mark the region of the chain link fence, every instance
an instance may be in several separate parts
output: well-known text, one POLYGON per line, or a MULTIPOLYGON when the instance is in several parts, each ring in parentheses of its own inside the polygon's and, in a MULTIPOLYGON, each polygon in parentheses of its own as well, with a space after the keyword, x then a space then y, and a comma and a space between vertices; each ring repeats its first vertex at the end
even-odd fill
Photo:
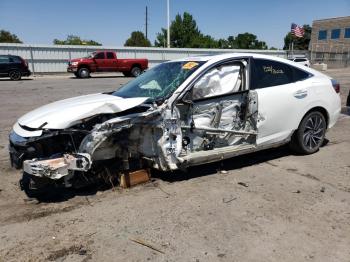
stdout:
POLYGON ((315 43, 310 46, 310 57, 311 63, 323 63, 327 64, 328 68, 339 68, 346 67, 350 66, 350 45, 341 43, 315 43))

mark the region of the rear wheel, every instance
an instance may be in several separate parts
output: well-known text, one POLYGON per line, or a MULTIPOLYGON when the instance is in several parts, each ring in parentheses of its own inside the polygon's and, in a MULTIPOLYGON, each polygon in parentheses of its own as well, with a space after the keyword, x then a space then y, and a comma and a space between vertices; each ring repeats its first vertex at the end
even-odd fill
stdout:
POLYGON ((11 80, 13 80, 17 81, 21 79, 21 72, 17 70, 13 70, 9 72, 9 76, 11 80))
POLYGON ((86 78, 90 77, 90 70, 87 68, 81 68, 78 70, 78 74, 80 78, 86 78))
POLYGON ((130 72, 133 77, 135 77, 139 76, 142 72, 141 68, 137 66, 134 66, 131 70, 130 72))
POLYGON ((312 111, 305 116, 301 122, 298 128, 295 132, 292 138, 291 144, 291 148, 295 151, 302 154, 311 154, 317 151, 323 143, 325 136, 327 125, 325 118, 321 112, 317 111, 312 111))

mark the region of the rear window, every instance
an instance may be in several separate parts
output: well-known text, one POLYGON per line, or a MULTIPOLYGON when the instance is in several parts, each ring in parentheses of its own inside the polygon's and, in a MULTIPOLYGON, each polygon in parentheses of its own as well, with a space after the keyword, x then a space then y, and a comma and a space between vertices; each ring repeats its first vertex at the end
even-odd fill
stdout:
POLYGON ((96 59, 104 59, 105 57, 105 56, 104 52, 99 52, 101 53, 96 53, 94 57, 96 59))
POLYGON ((0 63, 9 63, 9 57, 7 56, 0 56, 0 63))
POLYGON ((298 69, 293 67, 293 78, 294 82, 301 81, 307 79, 307 78, 311 76, 310 75, 309 73, 298 69))
POLYGON ((304 58, 299 58, 294 60, 296 62, 304 62, 307 60, 304 58))
POLYGON ((114 59, 114 53, 112 52, 107 52, 107 59, 114 59))
POLYGON ((309 77, 309 73, 289 65, 279 62, 270 60, 262 59, 254 59, 254 64, 252 68, 252 72, 251 89, 256 89, 269 87, 283 85, 303 80, 309 77))
POLYGON ((13 56, 9 58, 9 61, 13 63, 22 63, 22 61, 19 57, 15 56, 13 56))

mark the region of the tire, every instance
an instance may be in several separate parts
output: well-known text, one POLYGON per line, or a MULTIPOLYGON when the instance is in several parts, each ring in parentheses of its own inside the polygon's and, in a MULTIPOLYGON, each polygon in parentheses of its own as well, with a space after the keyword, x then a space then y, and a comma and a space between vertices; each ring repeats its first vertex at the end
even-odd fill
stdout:
POLYGON ((80 78, 79 74, 77 73, 79 72, 74 72, 75 77, 80 78))
POLYGON ((131 73, 129 72, 122 72, 125 77, 130 77, 131 75, 131 73))
POLYGON ((21 188, 29 198, 37 198, 49 193, 52 186, 49 181, 48 179, 36 177, 29 174, 25 172, 23 172, 22 178, 20 181, 20 186, 21 188))
POLYGON ((131 76, 136 77, 138 77, 142 72, 141 68, 137 66, 134 66, 131 70, 130 72, 131 76))
POLYGON ((80 78, 89 78, 90 76, 90 70, 88 68, 84 67, 82 69, 81 67, 78 71, 78 74, 80 78))
POLYGON ((9 72, 9 76, 11 80, 17 81, 21 79, 21 72, 17 70, 13 70, 9 72))
POLYGON ((319 150, 320 146, 323 144, 327 127, 327 124, 324 116, 321 112, 317 111, 312 111, 306 115, 300 123, 298 128, 293 135, 292 140, 290 145, 293 150, 298 153, 303 154, 310 154, 314 153, 319 150))

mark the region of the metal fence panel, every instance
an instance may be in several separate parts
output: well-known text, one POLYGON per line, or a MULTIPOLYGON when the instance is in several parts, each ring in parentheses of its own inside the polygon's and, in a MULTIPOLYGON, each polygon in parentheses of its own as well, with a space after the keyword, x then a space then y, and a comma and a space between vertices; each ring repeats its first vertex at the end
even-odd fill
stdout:
POLYGON ((205 55, 239 52, 240 53, 260 53, 283 57, 287 56, 286 52, 282 50, 253 50, 231 49, 213 49, 173 48, 169 49, 165 48, 159 48, 125 47, 103 46, 77 46, 55 45, 40 45, 14 44, 0 43, 0 54, 9 54, 18 55, 29 61, 28 62, 31 70, 32 70, 36 73, 61 72, 66 72, 67 63, 69 59, 84 57, 97 50, 109 50, 116 51, 119 58, 148 58, 150 67, 167 60, 178 59, 183 57, 205 55))

